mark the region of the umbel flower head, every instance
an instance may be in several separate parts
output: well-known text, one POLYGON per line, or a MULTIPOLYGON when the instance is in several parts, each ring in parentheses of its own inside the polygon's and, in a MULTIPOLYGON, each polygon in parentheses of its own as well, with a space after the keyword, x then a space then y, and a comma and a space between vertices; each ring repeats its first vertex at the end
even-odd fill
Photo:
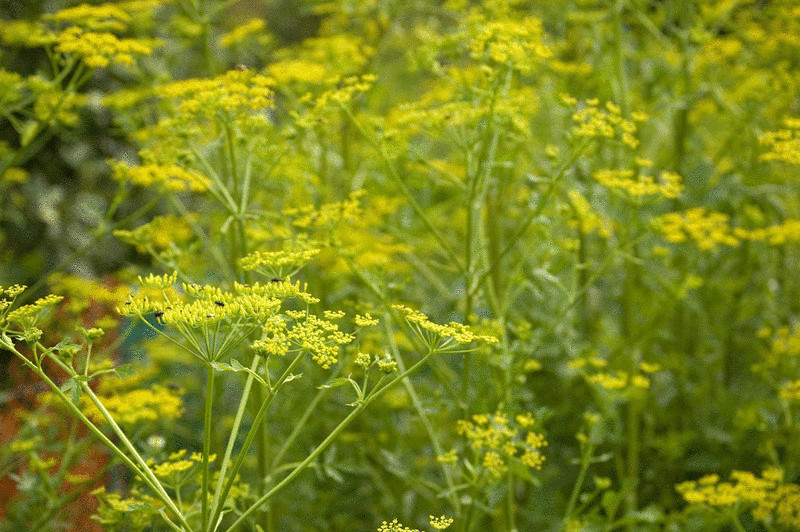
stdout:
POLYGON ((53 45, 55 51, 64 55, 81 58, 86 65, 92 68, 104 68, 114 64, 123 65, 132 65, 137 56, 150 55, 154 48, 161 45, 160 41, 149 39, 119 37, 117 34, 127 31, 129 23, 142 11, 156 7, 150 2, 128 2, 120 5, 107 4, 92 6, 86 4, 61 10, 55 13, 43 15, 42 21, 49 22, 61 27, 68 26, 59 32, 52 30, 46 23, 21 21, 4 22, 1 33, 3 41, 7 44, 34 47, 53 45))
POLYGON ((454 322, 444 325, 431 322, 425 314, 400 304, 396 304, 391 307, 402 316, 411 327, 416 336, 426 345, 433 350, 456 352, 469 350, 461 347, 474 343, 492 344, 499 342, 495 336, 476 334, 469 326, 454 322))
MULTIPOLYGON (((250 285, 235 283, 232 291, 226 291, 216 286, 182 283, 182 295, 170 296, 177 273, 159 276, 152 275, 139 279, 143 286, 162 291, 163 298, 153 299, 146 295, 133 296, 116 310, 123 314, 140 318, 161 334, 165 334, 150 322, 156 322, 178 332, 186 341, 187 345, 179 344, 197 358, 208 363, 217 361, 260 331, 262 336, 250 345, 255 351, 266 356, 274 355, 281 356, 289 352, 309 354, 316 363, 326 369, 337 362, 340 346, 353 342, 354 336, 339 330, 337 322, 345 313, 326 311, 321 318, 306 311, 280 310, 284 300, 295 299, 307 305, 318 303, 318 299, 306 292, 299 282, 292 283, 284 279, 250 285)), ((374 323, 369 317, 359 316, 359 323, 374 323)))

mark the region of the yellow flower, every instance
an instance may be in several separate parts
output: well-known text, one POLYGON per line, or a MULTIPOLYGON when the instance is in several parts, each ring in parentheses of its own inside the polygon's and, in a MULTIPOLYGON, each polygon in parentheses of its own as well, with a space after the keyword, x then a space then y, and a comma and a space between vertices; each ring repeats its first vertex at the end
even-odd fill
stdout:
POLYGON ((228 33, 220 37, 219 45, 226 48, 236 45, 249 36, 262 30, 265 26, 265 22, 261 19, 253 19, 246 23, 236 27, 228 33))
POLYGON ((56 51, 66 54, 74 54, 83 58, 88 67, 103 68, 113 64, 130 65, 134 64, 134 56, 150 55, 154 47, 161 45, 158 41, 139 39, 121 39, 109 32, 86 32, 80 28, 73 26, 63 31, 56 36, 56 51))
MULTIPOLYGON (((151 421, 175 419, 181 416, 183 412, 183 405, 178 393, 166 387, 157 385, 148 390, 142 389, 119 393, 100 399, 105 408, 118 423, 132 425, 142 421, 151 421)), ((96 405, 86 396, 81 395, 81 404, 87 416, 99 423, 104 419, 96 405)))
POLYGON ((184 168, 175 164, 148 164, 137 166, 129 166, 121 162, 116 162, 113 167, 113 176, 116 180, 130 183, 134 185, 147 187, 152 186, 159 186, 174 192, 204 192, 210 189, 211 183, 210 179, 196 170, 184 168))
POLYGON ((317 83, 323 81, 326 77, 326 71, 323 65, 302 59, 287 59, 270 64, 268 68, 269 74, 275 79, 278 86, 282 86, 287 85, 293 82, 306 83, 317 83))
POLYGON ((439 530, 444 530, 450 527, 454 520, 443 515, 439 517, 429 516, 430 524, 434 529, 439 530))

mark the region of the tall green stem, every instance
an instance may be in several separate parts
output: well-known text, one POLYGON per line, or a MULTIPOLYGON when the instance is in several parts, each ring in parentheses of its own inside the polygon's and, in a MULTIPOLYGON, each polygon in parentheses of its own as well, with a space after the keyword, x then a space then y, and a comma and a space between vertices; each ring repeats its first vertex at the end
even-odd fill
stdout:
POLYGON ((208 496, 209 474, 209 459, 211 451, 211 436, 214 390, 215 371, 210 364, 207 367, 206 390, 203 432, 203 442, 202 483, 201 492, 202 508, 201 512, 202 518, 202 525, 201 530, 207 530, 208 518, 208 496))
POLYGON ((367 406, 403 379, 417 371, 436 351, 430 351, 419 360, 419 361, 381 388, 375 391, 362 402, 356 406, 353 410, 311 453, 284 478, 251 506, 227 529, 232 530, 243 523, 248 517, 307 468, 339 435, 367 406))

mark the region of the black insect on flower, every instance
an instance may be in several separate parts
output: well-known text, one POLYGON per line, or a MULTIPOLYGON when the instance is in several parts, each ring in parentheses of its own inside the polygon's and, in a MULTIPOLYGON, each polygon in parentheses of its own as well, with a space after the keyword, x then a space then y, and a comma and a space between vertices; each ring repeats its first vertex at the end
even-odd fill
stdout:
POLYGON ((214 304, 220 307, 224 307, 225 305, 225 303, 221 301, 214 301, 214 304))
POLYGON ((157 318, 161 318, 164 314, 164 311, 160 310, 158 310, 154 312, 154 316, 157 318))
POLYGON ((275 277, 276 278, 272 278, 271 281, 273 283, 278 283, 283 282, 283 279, 275 277))

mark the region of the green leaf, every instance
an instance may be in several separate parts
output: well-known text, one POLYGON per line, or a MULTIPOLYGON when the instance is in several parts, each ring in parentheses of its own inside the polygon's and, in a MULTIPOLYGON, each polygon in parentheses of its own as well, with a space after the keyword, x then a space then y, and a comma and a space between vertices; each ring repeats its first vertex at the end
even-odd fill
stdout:
POLYGON ((247 368, 242 365, 235 359, 230 364, 219 362, 211 362, 211 367, 218 371, 243 372, 253 376, 253 378, 263 385, 266 388, 270 388, 266 381, 260 376, 248 368, 247 368))
POLYGON ((82 392, 81 387, 78 381, 75 377, 71 377, 61 385, 60 389, 69 397, 70 401, 74 406, 78 406, 80 397, 82 392))
POLYGON ((342 386, 349 384, 353 382, 351 378, 347 377, 340 377, 335 379, 329 383, 318 386, 318 389, 327 389, 334 388, 342 386))
POLYGON ((116 373, 120 378, 124 379, 136 375, 139 370, 135 365, 128 363, 130 364, 124 364, 114 369, 114 373, 116 373))

